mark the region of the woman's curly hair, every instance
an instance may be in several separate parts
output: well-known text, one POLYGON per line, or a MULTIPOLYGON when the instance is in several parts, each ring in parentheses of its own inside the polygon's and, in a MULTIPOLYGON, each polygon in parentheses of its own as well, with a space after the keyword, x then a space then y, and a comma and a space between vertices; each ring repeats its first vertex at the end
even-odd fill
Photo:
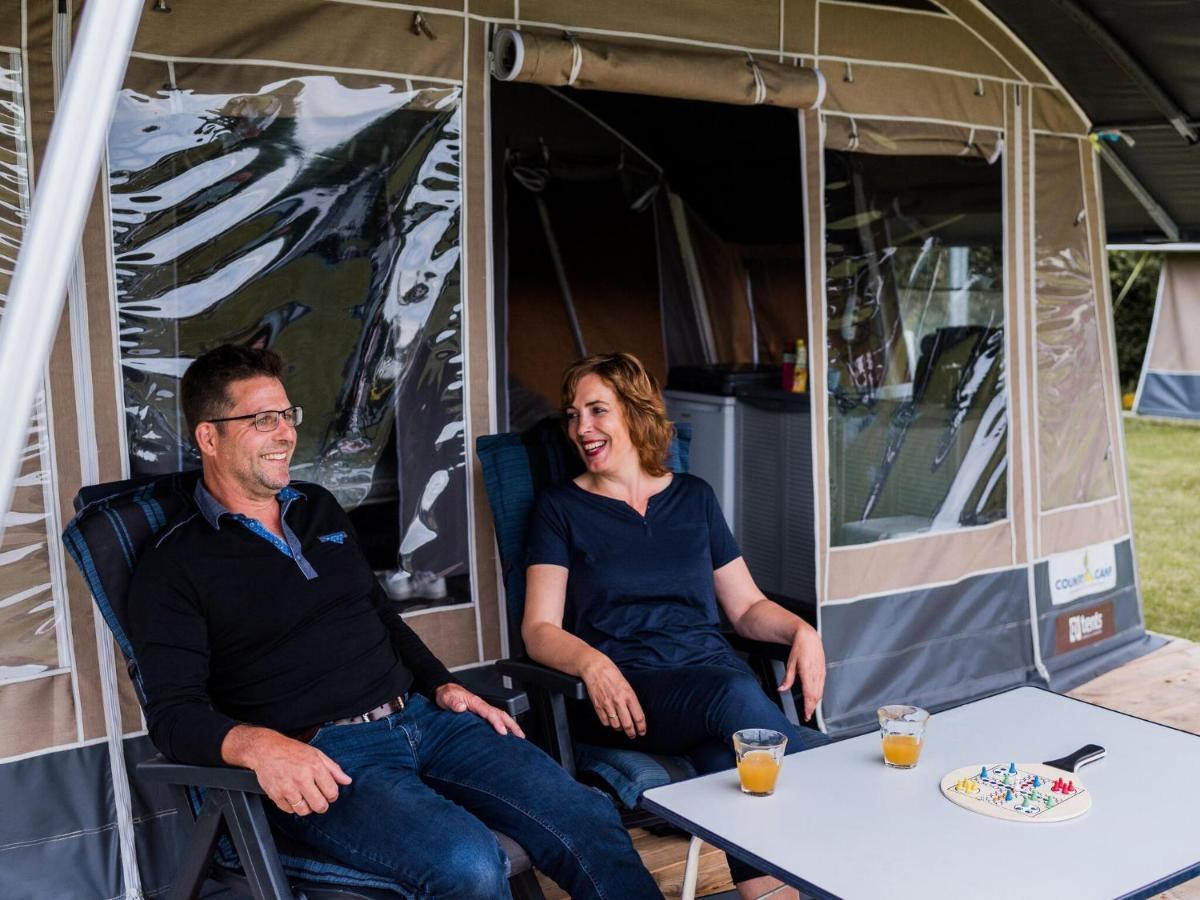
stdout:
POLYGON ((632 443, 638 454, 641 467, 650 475, 661 476, 669 471, 666 465, 668 449, 675 432, 673 424, 667 419, 665 403, 657 381, 645 368, 637 357, 628 353, 597 354, 574 362, 564 372, 562 384, 562 408, 564 412, 573 404, 579 382, 589 374, 596 374, 613 390, 621 404, 632 443))

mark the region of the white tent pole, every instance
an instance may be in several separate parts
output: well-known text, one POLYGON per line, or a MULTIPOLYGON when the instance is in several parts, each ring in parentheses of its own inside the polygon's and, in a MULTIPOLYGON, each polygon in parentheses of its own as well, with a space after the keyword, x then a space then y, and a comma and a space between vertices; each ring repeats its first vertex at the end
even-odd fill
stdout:
POLYGON ((66 77, 33 200, 30 217, 17 260, 6 307, 0 323, 0 397, 6 398, 6 426, 0 429, 0 534, 7 518, 26 431, 21 425, 29 419, 45 359, 49 354, 65 296, 67 281, 79 244, 118 90, 122 81, 141 11, 141 0, 88 0, 84 7, 74 52, 66 77))

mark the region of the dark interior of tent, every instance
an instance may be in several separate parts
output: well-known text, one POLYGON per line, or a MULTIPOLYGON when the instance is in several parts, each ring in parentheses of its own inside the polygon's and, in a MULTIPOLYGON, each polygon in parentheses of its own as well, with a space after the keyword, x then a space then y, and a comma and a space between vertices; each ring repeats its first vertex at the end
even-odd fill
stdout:
MULTIPOLYGON (((798 339, 809 340, 800 126, 797 111, 495 82, 492 95, 493 213, 500 424, 521 431, 559 410, 559 374, 577 356, 622 350, 635 353, 666 388, 669 417, 693 424, 692 469, 711 482, 756 578, 767 593, 801 610, 815 600, 810 397, 792 390, 795 375, 785 374, 798 339)), ((891 154, 827 147, 824 154, 831 519, 835 546, 923 531, 985 524, 1006 516, 1006 407, 1003 388, 1002 146, 991 152, 922 153, 919 144, 891 154)))

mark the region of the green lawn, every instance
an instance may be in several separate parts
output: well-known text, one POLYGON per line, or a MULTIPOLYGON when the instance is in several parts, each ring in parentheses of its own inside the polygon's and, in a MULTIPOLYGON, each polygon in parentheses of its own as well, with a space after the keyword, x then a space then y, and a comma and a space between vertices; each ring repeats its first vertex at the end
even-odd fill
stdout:
POLYGON ((1200 641, 1200 425, 1166 424, 1128 418, 1124 419, 1135 533, 1135 545, 1147 627, 1154 631, 1200 641))

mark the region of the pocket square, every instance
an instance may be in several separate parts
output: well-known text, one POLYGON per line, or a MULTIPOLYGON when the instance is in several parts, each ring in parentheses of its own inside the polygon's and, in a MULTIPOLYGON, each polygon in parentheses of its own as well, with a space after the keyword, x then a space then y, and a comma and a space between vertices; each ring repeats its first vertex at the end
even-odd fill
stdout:
POLYGON ((346 540, 347 536, 345 531, 338 531, 331 533, 322 535, 318 538, 320 542, 329 543, 344 544, 346 540))

